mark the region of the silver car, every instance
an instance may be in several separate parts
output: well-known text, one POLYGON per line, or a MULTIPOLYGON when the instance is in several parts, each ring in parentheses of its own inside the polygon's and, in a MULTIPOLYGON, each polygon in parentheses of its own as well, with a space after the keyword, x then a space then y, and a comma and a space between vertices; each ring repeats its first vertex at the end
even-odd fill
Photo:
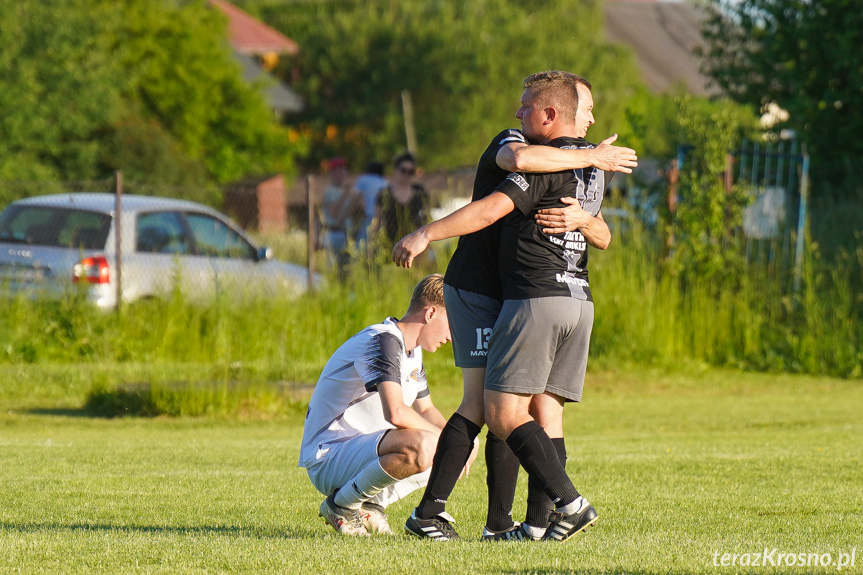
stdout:
POLYGON ((308 285, 308 270, 304 267, 271 259, 271 250, 257 247, 225 215, 198 203, 164 198, 122 195, 120 219, 116 218, 116 196, 112 194, 73 193, 32 197, 11 203, 0 215, 0 284, 12 293, 31 293, 38 296, 62 293, 77 284, 85 286, 88 296, 99 308, 114 308, 117 303, 117 236, 119 223, 121 294, 124 302, 160 296, 177 287, 190 299, 207 299, 222 291, 232 290, 231 294, 279 297, 292 297, 304 292, 308 285))

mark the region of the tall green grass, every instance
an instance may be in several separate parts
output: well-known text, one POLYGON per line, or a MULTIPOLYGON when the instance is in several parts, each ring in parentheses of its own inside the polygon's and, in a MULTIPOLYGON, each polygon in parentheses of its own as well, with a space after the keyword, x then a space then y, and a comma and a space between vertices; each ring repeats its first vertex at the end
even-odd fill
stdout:
POLYGON ((344 281, 333 280, 324 288, 296 299, 257 298, 253 299, 237 298, 235 294, 224 294, 203 304, 190 302, 178 292, 166 300, 145 300, 125 306, 117 313, 95 311, 80 294, 71 293, 59 300, 35 301, 26 298, 0 299, 0 363, 39 363, 93 361, 172 363, 209 363, 226 370, 239 362, 246 376, 263 369, 265 378, 307 379, 318 367, 309 365, 330 354, 339 343, 369 323, 390 315, 400 315, 407 306, 416 275, 385 268, 375 278, 353 276, 344 281))
MULTIPOLYGON (((97 312, 77 293, 56 301, 36 301, 25 298, 0 298, 0 365, 87 365, 110 366, 111 377, 94 376, 94 393, 129 384, 158 384, 173 393, 185 384, 217 394, 244 388, 237 383, 259 383, 258 396, 272 398, 271 382, 313 384, 330 355, 341 343, 367 325, 404 313, 414 284, 430 271, 443 271, 454 243, 440 245, 436 257, 409 271, 393 266, 384 250, 371 258, 358 255, 345 274, 328 271, 325 287, 296 299, 262 298, 247 300, 225 293, 205 304, 191 303, 179 292, 166 301, 150 300, 126 306, 116 313, 97 312), (145 375, 130 372, 122 366, 146 366, 145 375)), ((623 364, 672 367, 682 363, 851 377, 863 377, 863 243, 828 262, 813 248, 807 256, 797 293, 789 270, 767 263, 752 263, 727 288, 690 278, 685 282, 663 270, 663 248, 651 232, 632 226, 615 232, 612 245, 606 252, 591 252, 591 280, 597 311, 592 343, 591 368, 599 368, 623 364)), ((459 379, 449 359, 451 352, 447 349, 427 358, 446 378, 459 379)), ((233 398, 236 405, 251 401, 233 398)))
POLYGON ((675 276, 665 271, 663 248, 651 233, 634 225, 616 234, 609 250, 591 255, 591 284, 596 306, 596 321, 592 338, 591 361, 602 363, 643 363, 665 365, 689 362, 739 368, 856 377, 863 375, 863 242, 854 253, 844 253, 827 262, 814 247, 806 254, 798 288, 795 292, 794 271, 766 260, 749 262, 741 276, 729 278, 726 285, 675 276))
MULTIPOLYGON (((88 408, 94 414, 184 415, 253 413, 266 414, 296 411, 299 400, 296 389, 315 382, 326 361, 339 345, 366 326, 405 313, 414 284, 430 270, 404 270, 357 261, 356 269, 343 280, 331 275, 322 289, 295 299, 243 299, 227 293, 204 304, 188 302, 182 293, 174 293, 169 300, 147 300, 128 305, 117 312, 95 311, 77 292, 57 301, 36 301, 25 298, 0 298, 0 366, 37 366, 67 371, 65 378, 92 367, 88 408)), ((457 377, 448 349, 437 355, 442 371, 457 377)), ((16 370, 0 371, 1 384, 12 385, 16 370)))

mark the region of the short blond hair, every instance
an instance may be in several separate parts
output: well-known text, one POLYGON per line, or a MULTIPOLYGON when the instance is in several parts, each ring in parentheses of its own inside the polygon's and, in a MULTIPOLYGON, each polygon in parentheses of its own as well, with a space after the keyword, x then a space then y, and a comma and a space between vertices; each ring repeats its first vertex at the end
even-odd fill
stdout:
POLYGON ((577 88, 578 84, 584 85, 589 91, 592 87, 590 83, 582 77, 569 72, 553 70, 533 74, 523 80, 523 89, 532 91, 538 106, 543 108, 551 106, 556 108, 568 122, 574 123, 578 106, 578 95, 577 88))
POLYGON ((406 313, 412 313, 431 306, 441 307, 445 307, 443 292, 444 278, 443 274, 432 274, 422 279, 414 288, 409 307, 406 313))

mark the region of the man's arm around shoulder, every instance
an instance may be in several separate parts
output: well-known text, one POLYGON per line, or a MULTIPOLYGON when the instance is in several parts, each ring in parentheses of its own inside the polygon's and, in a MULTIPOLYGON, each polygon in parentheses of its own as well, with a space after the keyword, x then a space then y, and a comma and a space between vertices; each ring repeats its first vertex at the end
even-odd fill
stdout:
POLYGON ((612 145, 618 137, 616 133, 602 142, 594 148, 576 149, 560 149, 552 146, 536 145, 514 142, 505 145, 497 153, 496 162, 502 169, 512 172, 546 173, 572 169, 584 168, 592 166, 607 171, 631 173, 633 168, 637 166, 637 155, 633 149, 612 145))

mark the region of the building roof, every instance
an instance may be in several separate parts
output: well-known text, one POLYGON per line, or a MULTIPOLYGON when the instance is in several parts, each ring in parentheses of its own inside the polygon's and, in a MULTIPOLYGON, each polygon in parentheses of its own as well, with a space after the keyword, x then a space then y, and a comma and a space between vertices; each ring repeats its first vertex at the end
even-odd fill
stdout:
POLYGON ((241 66, 244 79, 250 83, 262 83, 261 89, 272 109, 280 113, 293 113, 301 111, 305 105, 302 98, 295 92, 283 84, 274 76, 259 66, 253 56, 244 54, 234 49, 233 54, 235 59, 241 66))
POLYGON ((228 33, 235 60, 240 64, 243 76, 247 82, 259 85, 271 108, 280 115, 299 112, 303 109, 304 104, 301 97, 260 65, 254 56, 270 54, 287 54, 292 55, 298 53, 299 47, 294 41, 225 0, 209 0, 210 5, 214 6, 227 17, 229 22, 228 33))
POLYGON ((690 93, 697 95, 712 95, 719 92, 715 87, 708 88, 709 79, 699 72, 699 60, 693 53, 693 47, 703 44, 700 34, 700 23, 706 14, 702 9, 690 3, 649 0, 609 0, 604 3, 606 35, 609 41, 630 46, 633 50, 645 82, 652 91, 660 93, 682 82, 690 93))
POLYGON ((284 54, 296 54, 299 48, 296 42, 269 26, 251 16, 226 0, 209 0, 211 5, 216 7, 227 16, 229 23, 229 29, 230 41, 235 50, 244 54, 265 54, 269 53, 284 54))

